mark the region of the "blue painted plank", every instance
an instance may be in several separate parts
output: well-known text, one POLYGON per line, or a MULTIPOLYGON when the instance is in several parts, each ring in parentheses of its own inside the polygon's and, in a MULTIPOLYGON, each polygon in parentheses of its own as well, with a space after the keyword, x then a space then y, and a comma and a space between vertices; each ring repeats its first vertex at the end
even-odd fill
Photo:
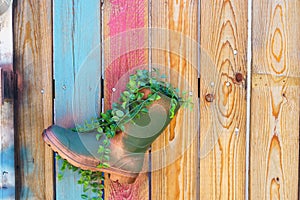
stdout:
MULTIPOLYGON (((0 158, 0 199, 7 200, 11 200, 15 199, 15 186, 14 149, 14 141, 13 106, 13 102, 1 102, 2 98, 0 94, 0 158)), ((13 50, 12 31, 12 6, 10 5, 4 13, 0 15, 0 71, 3 69, 7 69, 12 70, 12 54, 13 50)), ((0 76, 0 87, 2 81, 0 76)), ((0 92, 2 93, 1 89, 4 88, 0 88, 0 92)))
MULTIPOLYGON (((101 72, 100 39, 100 0, 91 0, 88 2, 82 0, 68 1, 54 0, 54 67, 55 89, 55 123, 64 127, 70 128, 86 119, 96 115, 100 107, 99 105, 100 99, 98 89, 101 72)), ((66 172, 62 181, 56 180, 56 200, 71 199, 81 199, 82 189, 77 183, 78 176, 71 172, 66 172)), ((56 170, 59 171, 61 163, 56 163, 56 170)))

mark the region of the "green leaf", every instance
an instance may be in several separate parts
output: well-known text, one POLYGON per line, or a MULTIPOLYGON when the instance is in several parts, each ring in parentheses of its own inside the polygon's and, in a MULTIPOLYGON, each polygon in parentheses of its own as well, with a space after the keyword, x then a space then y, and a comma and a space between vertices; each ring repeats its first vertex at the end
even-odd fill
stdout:
POLYGON ((103 131, 102 127, 98 127, 97 131, 100 133, 103 133, 103 131))
POLYGON ((98 163, 100 164, 96 167, 99 168, 101 168, 99 169, 103 168, 103 163, 98 163))
POLYGON ((107 163, 103 163, 103 167, 105 168, 109 168, 111 166, 107 163))
POLYGON ((141 112, 145 113, 149 113, 149 110, 147 108, 143 108, 142 107, 141 112))
POLYGON ((108 139, 104 139, 106 140, 103 140, 103 144, 106 145, 110 144, 110 141, 108 139))
POLYGON ((124 112, 120 110, 117 110, 116 113, 117 116, 121 118, 122 117, 124 116, 124 112))
POLYGON ((101 190, 104 189, 104 185, 102 183, 99 187, 101 190))
POLYGON ((101 153, 105 151, 104 147, 101 145, 100 145, 98 149, 98 153, 101 153))
POLYGON ((114 119, 112 120, 116 122, 119 121, 119 117, 115 116, 111 118, 114 119))
POLYGON ((119 129, 120 127, 121 131, 124 131, 125 129, 124 125, 120 124, 119 125, 119 129))
POLYGON ((96 134, 96 139, 99 140, 101 138, 102 134, 96 134))
POLYGON ((58 179, 60 182, 63 178, 63 174, 62 173, 58 173, 58 179))
POLYGON ((85 194, 81 194, 81 198, 84 199, 88 199, 88 196, 85 194))
POLYGON ((129 95, 130 97, 130 93, 128 91, 124 91, 123 94, 128 97, 129 95))
POLYGON ((107 155, 104 155, 104 160, 109 161, 110 159, 111 158, 107 155))
POLYGON ((156 95, 155 98, 155 100, 158 100, 162 98, 158 95, 156 95))
POLYGON ((125 109, 126 109, 127 103, 128 102, 123 102, 122 104, 122 108, 125 109))

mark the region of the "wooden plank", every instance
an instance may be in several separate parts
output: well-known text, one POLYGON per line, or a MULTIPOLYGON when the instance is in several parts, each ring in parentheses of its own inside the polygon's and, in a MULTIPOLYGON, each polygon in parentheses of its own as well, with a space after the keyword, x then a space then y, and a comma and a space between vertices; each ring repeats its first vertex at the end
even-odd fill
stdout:
POLYGON ((246 90, 245 86, 246 70, 247 40, 247 1, 242 1, 235 0, 231 1, 201 1, 201 68, 200 73, 201 77, 200 82, 200 182, 200 199, 245 199, 245 180, 246 174, 245 169, 246 157, 245 153, 246 127, 246 90))
POLYGON ((299 36, 300 26, 300 2, 296 0, 261 1, 253 0, 253 21, 258 23, 253 23, 253 30, 252 43, 253 48, 252 81, 251 110, 250 171, 249 195, 250 199, 299 199, 299 128, 300 115, 299 111, 300 105, 300 71, 299 64, 300 56, 299 52, 300 46, 300 40, 299 36))
POLYGON ((151 59, 151 66, 160 69, 162 74, 166 74, 168 78, 165 80, 170 82, 173 86, 179 88, 181 92, 186 91, 192 99, 194 104, 194 109, 191 111, 187 109, 181 109, 165 132, 153 143, 151 151, 152 165, 151 183, 152 189, 151 195, 153 199, 197 199, 197 178, 198 152, 197 148, 198 136, 198 52, 198 44, 197 40, 198 36, 198 1, 193 0, 183 1, 168 0, 166 1, 152 1, 151 6, 151 59))
MULTIPOLYGON (((105 99, 104 103, 105 109, 110 108, 112 102, 117 100, 121 91, 125 88, 125 84, 129 74, 134 73, 136 69, 148 68, 148 36, 147 32, 148 16, 148 0, 130 0, 126 1, 120 0, 114 1, 104 1, 103 20, 104 48, 105 80, 104 91, 105 99), (114 87, 115 92, 111 93, 114 87)), ((143 173, 137 178, 134 184, 125 185, 114 182, 107 178, 105 182, 106 187, 105 192, 105 199, 149 199, 149 191, 148 178, 147 174, 143 173)), ((147 156, 145 156, 145 169, 147 172, 147 156)))
MULTIPOLYGON (((96 117, 100 107, 99 103, 101 98, 98 94, 97 87, 100 87, 99 82, 101 77, 100 34, 100 1, 94 0, 87 2, 82 0, 72 1, 66 1, 56 0, 54 3, 54 67, 55 89, 55 123, 61 126, 68 128, 74 127, 77 124, 81 124, 84 119, 88 120, 92 117, 96 117)), ((81 185, 76 184, 79 176, 70 171, 65 171, 63 181, 56 180, 56 199, 81 199, 82 189, 81 185)), ((62 163, 56 163, 56 169, 58 173, 62 163)))
POLYGON ((15 100, 15 129, 17 137, 15 142, 16 156, 16 199, 54 199, 53 186, 53 154, 49 147, 45 145, 41 135, 42 130, 52 123, 52 26, 52 12, 51 1, 43 0, 36 0, 32 1, 27 0, 23 1, 16 1, 14 4, 14 67, 18 77, 17 92, 17 96, 15 100))
POLYGON ((12 63, 13 65, 13 46, 12 11, 12 6, 8 3, 7 7, 1 7, 3 10, 0 11, 0 171, 1 175, 0 182, 0 198, 4 200, 11 200, 15 199, 15 176, 14 145, 14 111, 13 107, 14 105, 12 99, 8 100, 4 99, 6 98, 4 90, 14 88, 7 88, 8 86, 3 79, 6 72, 12 72, 13 70, 12 63))

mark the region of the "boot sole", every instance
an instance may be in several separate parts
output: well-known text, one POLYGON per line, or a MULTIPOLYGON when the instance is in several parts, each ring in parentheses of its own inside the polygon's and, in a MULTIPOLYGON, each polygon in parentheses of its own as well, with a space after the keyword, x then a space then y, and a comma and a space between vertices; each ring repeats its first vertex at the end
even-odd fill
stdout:
MULTIPOLYGON (((100 161, 86 156, 81 155, 69 150, 68 148, 63 145, 53 133, 50 129, 45 129, 42 134, 44 140, 47 145, 50 146, 53 151, 57 153, 64 159, 74 166, 84 170, 99 171, 111 174, 114 177, 123 176, 119 178, 121 179, 119 180, 124 180, 124 178, 129 178, 130 180, 124 182, 135 182, 131 179, 135 180, 138 175, 137 173, 130 173, 121 169, 116 169, 111 167, 107 168, 97 168, 98 164, 99 165, 100 161)), ((118 180, 118 177, 113 179, 118 180)))

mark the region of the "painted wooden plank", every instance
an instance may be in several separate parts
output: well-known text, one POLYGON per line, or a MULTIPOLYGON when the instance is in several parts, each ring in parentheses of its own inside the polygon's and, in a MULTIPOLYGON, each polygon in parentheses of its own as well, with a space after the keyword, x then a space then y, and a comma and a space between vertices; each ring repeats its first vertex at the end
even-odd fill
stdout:
MULTIPOLYGON (((13 61, 13 43, 12 16, 12 9, 11 2, 8 1, 7 4, 0 1, 0 40, 0 174, 0 198, 4 200, 11 200, 15 199, 15 182, 14 145, 14 116, 13 101, 11 98, 8 102, 5 98, 4 85, 6 88, 4 77, 4 73, 13 71, 12 67, 13 61)), ((13 89, 12 87, 7 89, 13 89)))
POLYGON ((193 0, 183 1, 168 0, 166 1, 152 1, 151 6, 151 67, 160 69, 162 74, 168 75, 165 81, 170 82, 173 86, 179 88, 181 92, 188 92, 188 97, 192 98, 194 105, 194 110, 185 109, 181 109, 163 134, 153 143, 151 151, 152 164, 151 185, 152 186, 151 193, 152 199, 158 199, 162 200, 173 199, 197 199, 197 184, 198 152, 197 148, 198 136, 198 52, 199 48, 197 40, 198 38, 198 1, 193 0))
POLYGON ((246 174, 245 169, 246 157, 245 153, 246 127, 246 89, 245 85, 246 71, 247 39, 247 1, 242 1, 235 0, 231 1, 201 1, 201 53, 200 57, 201 61, 200 80, 200 138, 200 199, 245 199, 245 180, 246 174))
POLYGON ((300 46, 300 40, 299 36, 300 26, 300 2, 296 0, 260 1, 254 0, 252 9, 253 13, 253 22, 260 22, 258 23, 253 23, 252 39, 253 55, 252 69, 253 73, 252 78, 251 115, 250 172, 249 195, 250 199, 299 199, 299 123, 300 115, 299 111, 300 105, 300 71, 299 64, 300 56, 299 52, 300 46))
MULTIPOLYGON (((100 85, 101 71, 100 40, 100 1, 94 0, 87 2, 82 0, 70 1, 64 1, 56 0, 54 3, 54 65, 55 91, 55 123, 64 127, 69 128, 73 127, 77 124, 82 124, 82 120, 91 118, 96 116, 99 112, 100 105, 99 104, 101 98, 98 93, 100 85)), ((64 177, 62 181, 56 180, 56 199, 81 199, 82 187, 77 184, 78 176, 70 171, 64 172, 64 177)), ((62 163, 56 163, 56 170, 58 173, 62 163)))
MULTIPOLYGON (((105 100, 104 105, 106 109, 110 108, 112 102, 117 100, 121 91, 125 88, 125 84, 129 74, 134 73, 135 69, 148 68, 148 36, 147 32, 148 22, 148 0, 121 0, 113 1, 104 1, 103 19, 104 49, 105 83, 104 88, 105 94, 105 100), (114 87, 115 92, 112 92, 114 87)), ((114 182, 107 178, 105 182, 106 186, 105 193, 105 199, 149 199, 149 191, 148 176, 146 173, 142 173, 137 179, 134 184, 125 185, 114 182)), ((144 165, 146 172, 148 167, 147 156, 146 157, 144 165)))
POLYGON ((15 100, 15 129, 17 137, 15 142, 16 156, 16 184, 17 190, 16 195, 16 199, 53 199, 53 189, 54 185, 53 180, 53 154, 49 147, 45 145, 41 135, 42 130, 52 123, 52 33, 52 12, 51 1, 43 0, 38 0, 30 1, 27 0, 23 1, 16 1, 14 4, 14 68, 18 76, 17 91, 17 96, 15 100))
POLYGON ((14 114, 13 105, 13 101, 4 101, 5 80, 3 80, 5 71, 9 71, 12 72, 13 53, 12 28, 12 6, 8 4, 5 8, 3 3, 2 8, 0 16, 0 89, 0 149, 0 171, 1 175, 0 190, 0 195, 1 199, 7 200, 11 199, 15 199, 15 188, 14 155, 14 135, 13 112, 14 114))

